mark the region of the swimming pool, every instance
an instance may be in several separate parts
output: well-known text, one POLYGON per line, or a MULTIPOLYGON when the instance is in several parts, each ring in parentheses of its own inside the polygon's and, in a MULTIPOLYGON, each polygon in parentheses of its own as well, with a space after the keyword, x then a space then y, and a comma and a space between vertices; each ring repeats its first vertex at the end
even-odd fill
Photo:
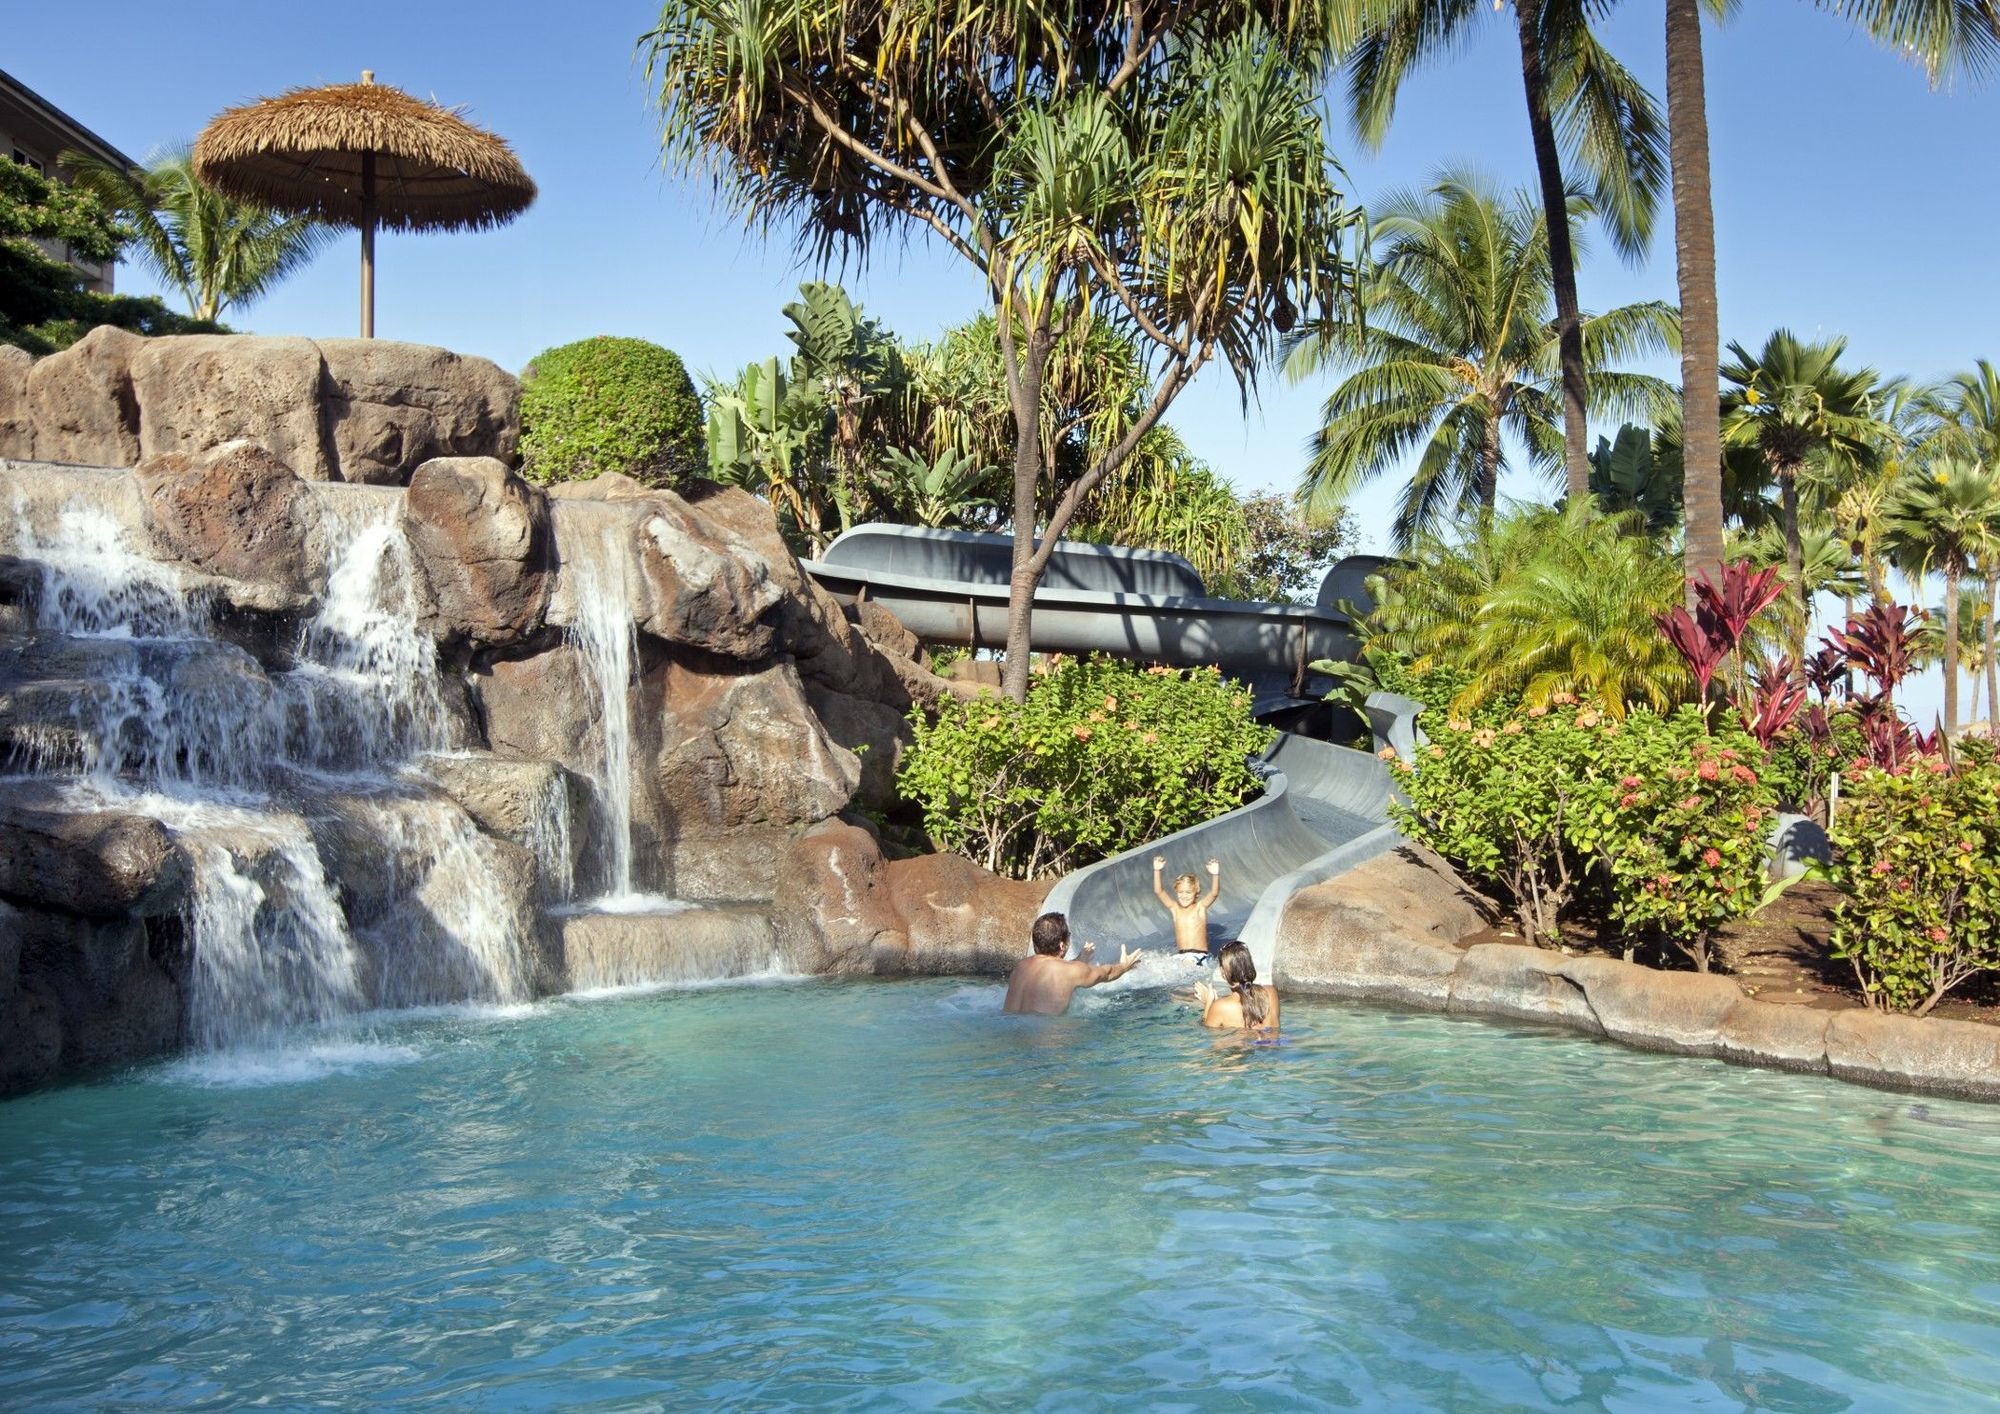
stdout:
POLYGON ((1964 1408, 2000 1386, 2000 1112, 1441 1017, 1288 1000, 1288 1045, 1253 1049, 1199 1032, 1156 994, 1092 995, 1085 1013, 1047 1021, 999 1017, 992 985, 905 983, 751 985, 385 1019, 357 1036, 278 1056, 179 1063, 0 1105, 0 1406, 98 1404, 798 1405, 1076 1408, 1139 1402, 1208 1406, 1964 1408))

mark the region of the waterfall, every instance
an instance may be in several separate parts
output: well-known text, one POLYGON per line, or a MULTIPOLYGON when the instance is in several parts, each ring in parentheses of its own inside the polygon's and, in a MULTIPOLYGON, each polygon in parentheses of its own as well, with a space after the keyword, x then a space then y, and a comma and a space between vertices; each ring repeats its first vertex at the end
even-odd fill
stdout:
POLYGON ((12 787, 65 811, 120 810, 149 815, 168 827, 193 869, 185 916, 190 1037, 204 1049, 268 1044, 301 1027, 321 1026, 373 1006, 454 1000, 511 1001, 531 992, 523 925, 504 880, 501 846, 479 832, 460 807, 407 773, 414 760, 457 745, 430 638, 421 624, 410 550, 398 523, 399 498, 338 487, 318 498, 332 562, 324 593, 285 670, 267 672, 253 655, 218 632, 211 592, 141 553, 104 511, 71 505, 38 532, 17 497, 18 555, 37 566, 35 640, 20 656, 10 696, 39 715, 22 727, 12 787), (320 835, 345 829, 343 851, 330 855, 320 835))
POLYGON ((617 518, 599 515, 589 534, 569 537, 560 545, 562 574, 568 579, 573 618, 568 635, 582 658, 597 699, 599 748, 589 774, 600 817, 600 835, 604 841, 603 896, 592 906, 629 907, 637 900, 632 879, 631 729, 630 688, 634 668, 636 633, 626 576, 628 553, 617 518))

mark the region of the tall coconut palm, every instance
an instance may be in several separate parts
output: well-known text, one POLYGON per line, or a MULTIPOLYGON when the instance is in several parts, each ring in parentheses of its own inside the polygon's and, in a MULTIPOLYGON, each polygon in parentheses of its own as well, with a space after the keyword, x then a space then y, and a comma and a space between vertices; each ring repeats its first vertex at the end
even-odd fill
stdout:
POLYGON ((303 217, 283 216, 215 192, 195 177, 189 145, 180 144, 153 153, 144 168, 126 169, 80 152, 66 153, 63 159, 77 186, 90 191, 131 225, 135 237, 128 250, 185 300, 190 314, 197 319, 215 321, 231 306, 249 304, 310 262, 339 234, 337 229, 303 217))
POLYGON ((1839 362, 1847 346, 1844 337, 1808 344, 1782 328, 1773 333, 1754 357, 1740 344, 1730 344, 1732 360, 1720 372, 1730 389, 1721 397, 1720 436, 1726 445, 1754 450, 1763 459, 1779 489, 1788 581, 1801 601, 1802 625, 1792 658, 1802 673, 1805 639, 1811 616, 1812 588, 1804 570, 1800 515, 1800 480, 1814 467, 1825 473, 1873 465, 1885 446, 1893 445, 1897 432, 1883 415, 1884 384, 1873 368, 1843 369, 1839 362))
MULTIPOLYGON (((1569 496, 1580 500, 1588 491, 1590 472, 1587 436, 1588 372, 1576 284, 1575 250, 1565 217, 1570 203, 1564 161, 1585 171, 1615 247, 1632 259, 1644 253, 1666 175, 1665 130, 1655 99, 1599 42, 1588 22, 1601 7, 1581 0, 1513 0, 1511 20, 1518 46, 1543 218, 1549 233, 1549 260, 1560 358, 1565 470, 1569 496)), ((1378 0, 1364 8, 1366 29, 1347 60, 1348 97, 1355 126, 1364 143, 1377 148, 1385 138, 1402 82, 1413 68, 1459 49, 1480 17, 1506 8, 1483 0, 1378 0)))
MULTIPOLYGON (((1684 474, 1690 609, 1693 605, 1692 575, 1719 569, 1723 550, 1721 443, 1709 430, 1718 423, 1719 325, 1716 294, 1713 209, 1700 15, 1704 0, 1664 0, 1666 88, 1679 299, 1683 322, 1682 381, 1684 421, 1688 430, 1684 474)), ((1921 65, 1934 83, 1962 70, 1977 77, 2000 60, 2000 8, 1990 0, 1816 0, 1818 7, 1848 19, 1884 45, 1921 65)), ((1710 11, 1726 12, 1732 0, 1705 0, 1710 11)))
MULTIPOLYGON (((2000 468, 2000 373, 1990 361, 1980 359, 1972 370, 1961 372, 1926 391, 1924 402, 1931 421, 1923 440, 1923 450, 1981 462, 1989 468, 2000 468)), ((1977 567, 1985 582, 1985 616, 1981 624, 1986 648, 1981 655, 1986 676, 1988 713, 2000 721, 2000 655, 1995 652, 1996 637, 2000 637, 2000 553, 1988 553, 1977 567)))
MULTIPOLYGON (((1391 194, 1375 223, 1375 261, 1362 285, 1364 319, 1310 332, 1292 345, 1285 373, 1296 382, 1335 365, 1353 370, 1326 401, 1301 490, 1310 512, 1323 516, 1340 507, 1359 485, 1420 450, 1418 465, 1396 516, 1392 535, 1400 548, 1458 513, 1491 518, 1506 457, 1503 430, 1519 436, 1533 468, 1548 475, 1564 467, 1558 330, 1551 316, 1547 229, 1536 202, 1524 192, 1503 198, 1478 176, 1448 172, 1425 192, 1391 194)), ((1615 362, 1675 347, 1678 321, 1671 306, 1655 301, 1626 305, 1582 321, 1592 410, 1648 418, 1672 399, 1672 387, 1656 377, 1617 370, 1615 362)))
POLYGON ((2000 479, 1981 464, 1943 456, 1927 466, 1906 470, 1891 497, 1884 516, 1891 542, 1921 578, 1936 569, 1944 579, 1944 728, 1947 736, 1958 733, 1957 704, 1961 584, 1964 576, 1976 566, 1990 563, 2000 551, 2000 479))

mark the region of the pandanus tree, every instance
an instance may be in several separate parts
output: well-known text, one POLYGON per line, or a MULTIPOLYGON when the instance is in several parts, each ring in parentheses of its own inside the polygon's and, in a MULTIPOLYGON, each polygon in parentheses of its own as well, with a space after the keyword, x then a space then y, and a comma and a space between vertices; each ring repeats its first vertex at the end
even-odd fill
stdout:
POLYGON ((1740 344, 1729 345, 1733 361, 1720 371, 1729 388, 1721 400, 1721 436, 1726 445, 1752 450, 1762 458, 1779 490, 1788 582, 1800 602, 1801 622, 1791 651, 1795 663, 1803 661, 1811 617, 1812 587, 1805 572, 1800 502, 1801 482, 1817 469, 1829 483, 1845 469, 1871 466, 1897 435, 1882 414, 1883 382, 1873 369, 1847 369, 1839 364, 1847 343, 1842 337, 1808 344, 1782 328, 1773 333, 1754 357, 1740 344))
POLYGON ((1934 570, 1942 575, 1944 586, 1943 625, 1943 727, 1947 736, 1957 735, 1961 585, 1966 575, 1981 566, 1992 564, 2000 550, 2000 479, 1979 463, 1946 458, 1905 472, 1886 507, 1885 520, 1892 546, 1920 580, 1934 570))
MULTIPOLYGON (((1730 0, 1664 0, 1666 97, 1679 304, 1683 321, 1682 364, 1683 419, 1687 429, 1683 487, 1687 521, 1686 558, 1690 575, 1719 568, 1724 553, 1722 444, 1719 435, 1720 328, 1716 290, 1714 228, 1701 19, 1703 8, 1719 14, 1731 8, 1730 0)), ((1934 84, 1961 71, 1980 76, 2000 58, 2000 8, 1990 0, 1815 0, 1816 7, 1847 19, 1893 51, 1921 65, 1934 84)))
MULTIPOLYGON (((1374 216, 1374 260, 1362 282, 1363 321, 1303 332, 1293 343, 1284 370, 1296 382, 1334 366, 1353 369, 1326 400, 1300 493, 1315 514, 1335 512, 1364 481, 1418 458, 1391 531, 1399 550, 1458 516, 1492 517, 1507 456, 1503 433, 1512 433, 1525 447, 1531 469, 1551 475, 1563 466, 1563 412, 1559 389, 1559 329, 1551 316, 1547 227, 1536 202, 1523 192, 1505 198, 1475 175, 1447 173, 1428 191, 1392 194, 1374 216)), ((1661 302, 1641 302, 1583 319, 1592 406, 1610 413, 1648 416, 1671 401, 1672 387, 1659 378, 1614 368, 1624 359, 1673 348, 1679 334, 1674 310, 1661 302)))
POLYGON ((754 222, 792 231, 804 251, 822 260, 864 256, 875 240, 924 233, 976 271, 996 321, 1013 423, 1013 550, 1004 690, 1026 699, 1033 592, 1080 502, 1125 462, 1182 390, 1211 362, 1226 364, 1246 393, 1279 335, 1298 321, 1334 321, 1352 303, 1353 265, 1345 250, 1360 219, 1342 200, 1315 97, 1323 63, 1351 40, 1344 7, 1298 0, 1194 6, 1154 0, 1111 6, 1079 3, 909 4, 894 0, 668 0, 642 44, 661 112, 664 155, 670 169, 710 176, 724 199, 754 222), (1038 527, 1043 383, 1052 351, 1071 328, 1103 320, 1135 342, 1150 373, 1151 392, 1132 424, 1064 489, 1038 527))
POLYGON ((1602 45, 1589 23, 1605 6, 1588 0, 1514 0, 1511 6, 1479 0, 1376 0, 1364 8, 1366 29, 1345 63, 1352 121, 1364 143, 1377 148, 1385 138, 1404 79, 1415 68, 1458 51, 1486 15, 1501 14, 1511 21, 1518 47, 1541 208, 1548 239, 1549 278, 1554 302, 1565 476, 1570 497, 1582 498, 1591 480, 1587 433, 1589 367, 1576 284, 1576 253, 1567 219, 1571 193, 1563 165, 1581 170, 1616 249, 1631 259, 1643 255, 1666 176, 1665 126, 1654 98, 1602 45))
POLYGON ((250 304, 315 258, 337 235, 336 229, 302 216, 285 216, 221 194, 197 179, 189 145, 183 144, 155 152, 144 167, 128 169, 82 153, 67 153, 63 160, 77 186, 90 192, 122 218, 134 235, 126 250, 185 301, 190 315, 198 320, 217 321, 230 306, 250 304))

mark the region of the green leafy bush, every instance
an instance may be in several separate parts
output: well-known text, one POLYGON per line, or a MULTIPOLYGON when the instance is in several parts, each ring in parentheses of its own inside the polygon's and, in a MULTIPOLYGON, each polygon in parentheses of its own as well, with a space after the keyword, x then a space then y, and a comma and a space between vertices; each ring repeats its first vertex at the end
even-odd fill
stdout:
POLYGON ((1787 727, 1774 739, 1769 753, 1767 774, 1781 806, 1824 822, 1834 772, 1844 769, 1851 760, 1868 755, 1867 737, 1858 715, 1851 709, 1842 707, 1825 714, 1825 735, 1819 735, 1800 722, 1787 727))
POLYGON ((1848 895, 1836 909, 1831 955, 1850 962, 1870 1007, 1926 1014, 1947 993, 1978 972, 2000 968, 2000 770, 1989 757, 1961 760, 1955 772, 1939 757, 1927 757, 1896 774, 1871 765, 1843 778, 1843 794, 1831 836, 1835 852, 1830 877, 1848 895))
POLYGON ((1389 763, 1409 802, 1392 806, 1399 825, 1475 879, 1502 892, 1531 946, 1554 939, 1586 880, 1599 884, 1605 909, 1613 921, 1676 946, 1705 972, 1714 930, 1762 905, 1772 795, 1759 770, 1763 760, 1754 738, 1735 730, 1706 735, 1700 711, 1686 708, 1667 719, 1639 709, 1620 720, 1557 692, 1550 707, 1528 707, 1499 722, 1424 718, 1430 739, 1413 764, 1389 763))
POLYGON ((671 351, 640 339, 598 336, 544 351, 524 370, 521 399, 523 472, 531 480, 547 483, 589 479, 604 473, 621 472, 653 485, 672 484, 703 472, 706 464, 701 403, 681 360, 671 351))
POLYGON ((1601 860, 1610 877, 1610 915, 1622 925, 1657 936, 1683 952, 1702 973, 1710 970, 1713 936, 1727 923, 1755 912, 1765 900, 1769 855, 1767 836, 1777 802, 1761 770, 1765 759, 1756 739, 1743 731, 1719 727, 1707 735, 1699 708, 1685 707, 1669 719, 1636 711, 1607 736, 1600 780, 1604 796, 1594 816, 1588 811, 1572 821, 1571 845, 1601 860))
POLYGON ((1032 687, 1023 705, 993 695, 943 703, 933 719, 913 711, 914 742, 898 775, 902 794, 922 810, 926 829, 937 846, 966 856, 1007 877, 1028 878, 1066 871, 1200 822, 1244 803, 1262 788, 1247 760, 1268 747, 1276 734, 1252 720, 1250 694, 1213 670, 1141 669, 1108 659, 1061 660, 1032 687))
POLYGON ((1408 801, 1391 803, 1392 816, 1405 832, 1453 862, 1472 879, 1500 889, 1512 907, 1525 941, 1532 946, 1559 936, 1560 922, 1588 862, 1569 842, 1573 816, 1601 808, 1594 767, 1602 753, 1601 713, 1565 708, 1517 715, 1497 724, 1424 716, 1429 741, 1412 764, 1402 763, 1388 747, 1381 752, 1408 801))

